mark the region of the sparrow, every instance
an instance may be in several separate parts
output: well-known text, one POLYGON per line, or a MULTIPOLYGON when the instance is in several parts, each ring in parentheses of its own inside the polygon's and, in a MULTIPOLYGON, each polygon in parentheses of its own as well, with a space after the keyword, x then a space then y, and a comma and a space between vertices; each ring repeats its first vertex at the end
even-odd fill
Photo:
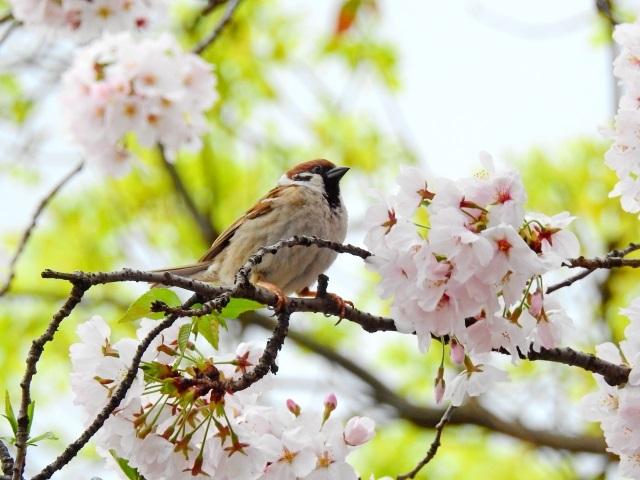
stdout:
MULTIPOLYGON (((218 236, 211 246, 196 263, 180 267, 156 270, 160 272, 168 272, 227 287, 233 286, 237 272, 257 250, 296 235, 308 235, 342 243, 347 233, 348 215, 340 193, 340 180, 350 168, 337 166, 325 159, 317 159, 298 164, 282 175, 274 188, 218 236)), ((252 272, 250 281, 273 292, 278 298, 276 310, 281 309, 286 295, 295 292, 302 296, 316 295, 309 288, 323 272, 327 270, 337 256, 336 252, 314 246, 282 248, 274 255, 267 255, 252 272)), ((336 295, 330 294, 339 304, 342 317, 345 302, 336 295)))

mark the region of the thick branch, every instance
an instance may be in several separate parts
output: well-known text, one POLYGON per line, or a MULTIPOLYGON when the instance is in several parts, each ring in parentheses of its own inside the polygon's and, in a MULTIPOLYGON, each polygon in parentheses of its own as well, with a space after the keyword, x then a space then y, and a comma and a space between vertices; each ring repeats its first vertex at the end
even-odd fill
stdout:
MULTIPOLYGON (((433 428, 444 413, 442 409, 415 405, 392 390, 375 375, 349 358, 315 340, 304 333, 289 329, 288 338, 297 344, 321 356, 355 376, 368 386, 374 401, 388 405, 393 408, 397 416, 423 428, 433 428)), ((502 420, 476 402, 470 402, 456 410, 456 414, 451 420, 451 424, 480 426, 518 439, 533 445, 576 452, 605 453, 606 445, 601 437, 563 435, 558 432, 531 429, 515 421, 502 420)), ((242 321, 270 330, 274 328, 275 322, 255 312, 242 315, 242 321)))
POLYGON ((441 444, 440 440, 445 426, 449 422, 456 407, 450 405, 445 411, 440 420, 435 427, 436 433, 435 437, 428 450, 426 455, 416 466, 416 467, 409 472, 405 474, 397 476, 397 480, 402 480, 413 479, 425 465, 431 461, 435 456, 441 444))
MULTIPOLYGON (((170 315, 153 328, 141 342, 138 347, 134 356, 131 364, 125 376, 105 406, 90 424, 75 441, 68 445, 66 449, 51 463, 44 468, 30 480, 44 480, 50 478, 55 472, 60 470, 76 456, 79 451, 103 425, 105 422, 125 397, 131 386, 137 374, 142 357, 153 340, 158 335, 164 330, 172 325, 177 319, 178 315, 170 315)), ((198 301, 198 295, 193 295, 183 305, 186 309, 198 301)))
POLYGON ((82 162, 57 183, 54 187, 40 202, 32 216, 30 224, 23 233, 15 253, 10 262, 8 276, 4 284, 0 289, 0 296, 6 294, 10 287, 16 272, 16 265, 18 260, 25 248, 31 236, 39 218, 50 202, 64 186, 69 181, 83 168, 82 162))
MULTIPOLYGON (((46 270, 41 275, 45 278, 55 278, 73 281, 81 281, 91 285, 124 281, 140 281, 152 283, 161 283, 186 289, 199 294, 207 300, 229 291, 234 297, 254 300, 266 305, 275 306, 278 300, 275 294, 265 289, 244 283, 245 279, 244 275, 249 275, 251 266, 258 264, 264 254, 273 253, 273 247, 267 247, 261 255, 255 256, 241 270, 237 279, 239 283, 231 290, 213 286, 207 283, 167 273, 137 271, 127 269, 109 273, 87 273, 81 272, 63 273, 46 270)), ((621 365, 616 365, 586 353, 576 351, 569 348, 546 349, 542 348, 540 352, 529 351, 526 356, 531 360, 546 360, 579 367, 603 375, 609 384, 618 385, 625 383, 629 373, 629 367, 621 365)), ((340 306, 330 298, 325 297, 315 298, 306 298, 286 297, 284 309, 290 312, 309 312, 322 313, 336 316, 340 314, 340 306)), ((397 331, 393 319, 372 315, 347 305, 344 309, 343 318, 358 323, 367 332, 388 331, 397 331)), ((340 250, 347 252, 357 252, 361 250, 349 245, 340 246, 340 250)), ((300 245, 300 239, 278 243, 284 246, 300 245)), ((331 248, 335 247, 332 242, 326 242, 331 248)))
POLYGON ((214 43, 228 23, 230 22, 234 13, 240 4, 240 0, 229 0, 227 7, 221 19, 209 36, 194 48, 193 52, 197 54, 202 54, 208 47, 214 43))
POLYGON ((171 179, 175 189, 184 202, 187 209, 198 226, 201 234, 205 242, 209 245, 218 236, 212 223, 210 218, 199 210, 181 178, 174 164, 169 161, 167 157, 163 146, 159 144, 160 157, 164 167, 171 179))
POLYGON ((22 394, 19 414, 17 420, 18 427, 16 434, 16 457, 13 472, 13 480, 20 480, 22 476, 24 469, 29 431, 29 427, 28 408, 31 403, 30 389, 32 380, 37 371, 36 367, 44 349, 44 345, 48 342, 52 340, 60 324, 72 311, 81 300, 88 286, 80 281, 76 281, 65 303, 53 317, 49 325, 43 335, 33 341, 26 360, 26 367, 24 376, 20 384, 22 394))

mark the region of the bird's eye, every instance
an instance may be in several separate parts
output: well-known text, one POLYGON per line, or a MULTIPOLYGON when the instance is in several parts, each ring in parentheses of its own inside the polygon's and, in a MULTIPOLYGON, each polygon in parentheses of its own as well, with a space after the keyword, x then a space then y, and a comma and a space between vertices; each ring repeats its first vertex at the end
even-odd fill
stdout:
POLYGON ((323 169, 319 166, 316 166, 310 171, 315 174, 320 174, 322 170, 323 169))

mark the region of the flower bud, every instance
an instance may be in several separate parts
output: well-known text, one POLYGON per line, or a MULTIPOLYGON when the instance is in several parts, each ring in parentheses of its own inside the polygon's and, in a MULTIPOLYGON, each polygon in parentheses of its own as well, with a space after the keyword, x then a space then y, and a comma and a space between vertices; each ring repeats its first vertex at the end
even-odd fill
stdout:
POLYGON ((367 417, 355 416, 348 421, 345 427, 343 437, 346 444, 352 446, 359 446, 369 441, 375 434, 375 421, 367 417))
POLYGON ((450 357, 452 361, 456 364, 460 365, 464 362, 465 351, 464 347, 456 340, 452 339, 450 343, 450 357))
POLYGON ((542 312, 543 308, 543 296, 541 291, 537 290, 532 296, 531 294, 529 312, 534 318, 539 318, 542 312))
POLYGON ((301 408, 295 401, 291 399, 287 399, 286 404, 289 411, 297 417, 299 416, 301 412, 301 408))
POLYGON ((335 394, 331 393, 325 399, 324 404, 323 421, 323 425, 331 414, 331 412, 337 408, 337 399, 335 394))

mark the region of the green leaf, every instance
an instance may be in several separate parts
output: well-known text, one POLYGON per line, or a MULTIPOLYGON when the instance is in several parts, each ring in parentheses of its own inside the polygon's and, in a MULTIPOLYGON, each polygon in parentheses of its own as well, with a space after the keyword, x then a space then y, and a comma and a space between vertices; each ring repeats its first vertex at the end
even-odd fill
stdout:
POLYGON ((146 292, 140 297, 129 307, 124 315, 118 322, 121 323, 131 322, 144 317, 154 319, 160 319, 165 317, 164 313, 160 312, 151 312, 151 306, 153 302, 160 301, 172 307, 180 306, 181 302, 176 293, 171 290, 164 288, 152 288, 146 292))
POLYGON ((231 319, 235 319, 241 314, 247 311, 251 311, 256 310, 263 307, 263 305, 255 301, 246 299, 233 298, 221 312, 220 317, 231 319))
POLYGON ((31 433, 30 432, 33 421, 35 409, 35 400, 28 405, 27 412, 28 421, 27 430, 27 434, 31 433))
POLYGON ((178 336, 177 341, 178 339, 178 346, 181 354, 184 352, 188 344, 190 333, 191 335, 192 323, 182 325, 179 330, 178 336))
POLYGON ((27 440, 27 444, 32 446, 36 446, 36 443, 42 440, 58 440, 58 437, 52 432, 49 431, 42 434, 35 436, 37 437, 30 438, 27 440))
POLYGON ((10 398, 8 390, 5 393, 5 413, 3 416, 7 419, 11 426, 14 436, 17 432, 17 427, 18 427, 13 408, 12 407, 10 398))
POLYGON ((216 314, 210 314, 199 317, 196 322, 197 332, 203 336, 213 348, 217 350, 219 345, 219 329, 220 323, 216 314))
POLYGON ((137 470, 129 465, 127 460, 123 458, 117 456, 114 450, 110 450, 109 452, 116 461, 118 465, 127 478, 131 480, 143 480, 143 477, 139 474, 137 470))

